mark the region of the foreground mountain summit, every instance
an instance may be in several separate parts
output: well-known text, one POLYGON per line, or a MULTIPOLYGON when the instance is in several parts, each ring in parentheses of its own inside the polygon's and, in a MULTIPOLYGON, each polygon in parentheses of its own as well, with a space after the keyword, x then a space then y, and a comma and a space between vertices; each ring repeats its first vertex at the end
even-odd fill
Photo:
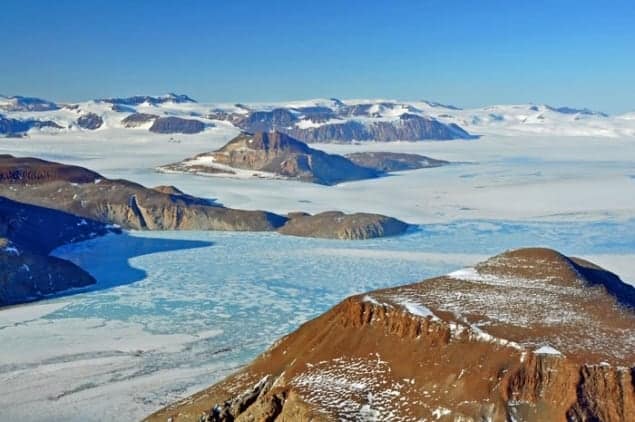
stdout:
POLYGON ((623 283, 617 276, 581 259, 569 258, 549 249, 522 249, 502 254, 471 268, 415 284, 350 297, 282 339, 243 370, 212 387, 150 416, 149 420, 251 421, 356 420, 414 421, 422 420, 605 421, 635 421, 635 289, 623 283))

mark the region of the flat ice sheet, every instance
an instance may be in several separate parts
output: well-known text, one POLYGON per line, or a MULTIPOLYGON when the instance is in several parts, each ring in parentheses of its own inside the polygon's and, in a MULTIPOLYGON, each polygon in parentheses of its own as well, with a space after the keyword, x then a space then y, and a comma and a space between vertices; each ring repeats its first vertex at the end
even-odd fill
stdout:
POLYGON ((509 136, 486 135, 475 141, 364 143, 357 145, 320 144, 312 146, 331 152, 344 153, 359 151, 391 151, 421 154, 458 163, 450 166, 395 173, 389 177, 346 183, 336 186, 323 186, 295 181, 227 178, 198 176, 190 174, 162 174, 153 170, 160 165, 175 162, 194 155, 219 148, 238 132, 233 128, 221 126, 197 135, 162 135, 119 129, 89 133, 83 132, 60 135, 35 135, 26 139, 0 139, 0 153, 35 156, 86 166, 101 172, 108 177, 125 177, 149 186, 171 184, 190 194, 217 199, 226 206, 249 209, 264 209, 282 213, 300 210, 311 212, 330 210, 377 212, 420 224, 466 219, 555 220, 603 220, 609 218, 631 218, 635 214, 635 138, 620 138, 509 136))

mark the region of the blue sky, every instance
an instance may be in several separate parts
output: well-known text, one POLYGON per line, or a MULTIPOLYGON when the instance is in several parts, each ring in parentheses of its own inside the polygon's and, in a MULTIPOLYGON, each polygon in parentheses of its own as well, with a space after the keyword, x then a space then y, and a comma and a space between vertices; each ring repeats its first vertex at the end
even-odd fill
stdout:
POLYGON ((363 1, 160 1, 129 1, 3 0, 0 5, 0 93, 40 96, 67 102, 107 96, 175 92, 188 94, 202 101, 272 101, 315 97, 427 99, 467 106, 527 102, 588 107, 615 113, 635 110, 635 1, 363 1))

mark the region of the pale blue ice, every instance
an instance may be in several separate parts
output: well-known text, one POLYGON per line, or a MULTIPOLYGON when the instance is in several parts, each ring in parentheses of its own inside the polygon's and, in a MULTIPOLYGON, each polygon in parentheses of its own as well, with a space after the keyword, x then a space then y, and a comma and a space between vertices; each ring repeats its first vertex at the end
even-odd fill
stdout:
MULTIPOLYGON (((181 232, 137 232, 112 235, 60 248, 55 254, 71 259, 93 274, 98 281, 97 285, 81 293, 51 299, 45 303, 65 303, 63 307, 36 320, 13 326, 12 331, 0 329, 0 341, 17 338, 48 344, 48 339, 42 339, 42 325, 51 324, 51 342, 57 346, 49 358, 32 360, 16 365, 11 363, 12 350, 0 350, 0 377, 7 391, 17 392, 7 397, 16 416, 28 415, 31 406, 19 388, 40 388, 42 374, 53 373, 60 386, 47 383, 47 391, 30 393, 58 420, 70 420, 79 415, 70 410, 100 404, 105 411, 118 409, 139 417, 169 402, 219 380, 265 350, 271 343, 332 306, 349 295, 378 288, 409 283, 458 269, 477 256, 490 256, 511 248, 526 246, 549 246, 571 255, 622 254, 635 253, 635 223, 635 219, 620 222, 524 223, 495 221, 463 221, 419 226, 403 236, 365 241, 343 241, 300 238, 268 233, 181 232), (137 353, 110 349, 103 352, 82 353, 82 334, 74 329, 83 320, 95 321, 93 331, 107 336, 110 322, 120 323, 152 334, 189 335, 193 336, 175 348, 149 347, 137 353), (219 334, 196 337, 201 333, 211 331, 219 334), (60 363, 80 370, 60 369, 60 363), (101 396, 107 396, 112 403, 102 403, 101 396), (124 363, 110 363, 111 357, 124 363)), ((130 335, 140 332, 131 328, 130 335)))

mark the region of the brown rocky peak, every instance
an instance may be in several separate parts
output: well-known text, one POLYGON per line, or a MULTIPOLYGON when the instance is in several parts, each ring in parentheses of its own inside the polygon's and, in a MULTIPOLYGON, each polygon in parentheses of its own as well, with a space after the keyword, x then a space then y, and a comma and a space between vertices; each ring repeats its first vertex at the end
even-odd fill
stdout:
POLYGON ((310 148, 305 144, 281 132, 275 131, 269 132, 256 132, 252 134, 244 132, 239 135, 218 151, 233 150, 237 148, 246 148, 254 150, 261 150, 270 153, 282 151, 301 153, 305 154, 310 152, 310 148))
POLYGON ((570 286, 577 286, 583 278, 576 264, 569 258, 554 250, 543 248, 526 248, 505 252, 475 266, 474 270, 480 274, 494 277, 513 278, 520 280, 543 280, 547 283, 570 286))
POLYGON ((524 249, 500 255, 474 267, 419 283, 362 294, 347 299, 284 338, 240 372, 202 392, 153 415, 150 420, 200 420, 215 421, 246 420, 292 421, 324 420, 379 420, 402 421, 436 420, 592 421, 635 421, 635 310, 623 303, 620 291, 632 291, 614 275, 593 265, 546 249, 524 249))
POLYGON ((635 287, 622 283, 618 276, 587 261, 573 257, 567 257, 554 250, 543 248, 526 248, 506 252, 477 265, 475 269, 479 274, 503 277, 514 277, 525 280, 541 280, 549 284, 572 288, 583 289, 584 286, 602 288, 619 303, 624 306, 635 308, 635 287))
POLYGON ((633 304, 635 288, 624 283, 616 275, 582 260, 567 257, 553 250, 532 248, 507 252, 470 268, 459 270, 445 276, 401 288, 398 297, 427 307, 437 313, 494 337, 517 344, 524 349, 532 350, 547 346, 579 362, 592 363, 609 362, 619 365, 630 365, 635 361, 635 314, 633 304))

